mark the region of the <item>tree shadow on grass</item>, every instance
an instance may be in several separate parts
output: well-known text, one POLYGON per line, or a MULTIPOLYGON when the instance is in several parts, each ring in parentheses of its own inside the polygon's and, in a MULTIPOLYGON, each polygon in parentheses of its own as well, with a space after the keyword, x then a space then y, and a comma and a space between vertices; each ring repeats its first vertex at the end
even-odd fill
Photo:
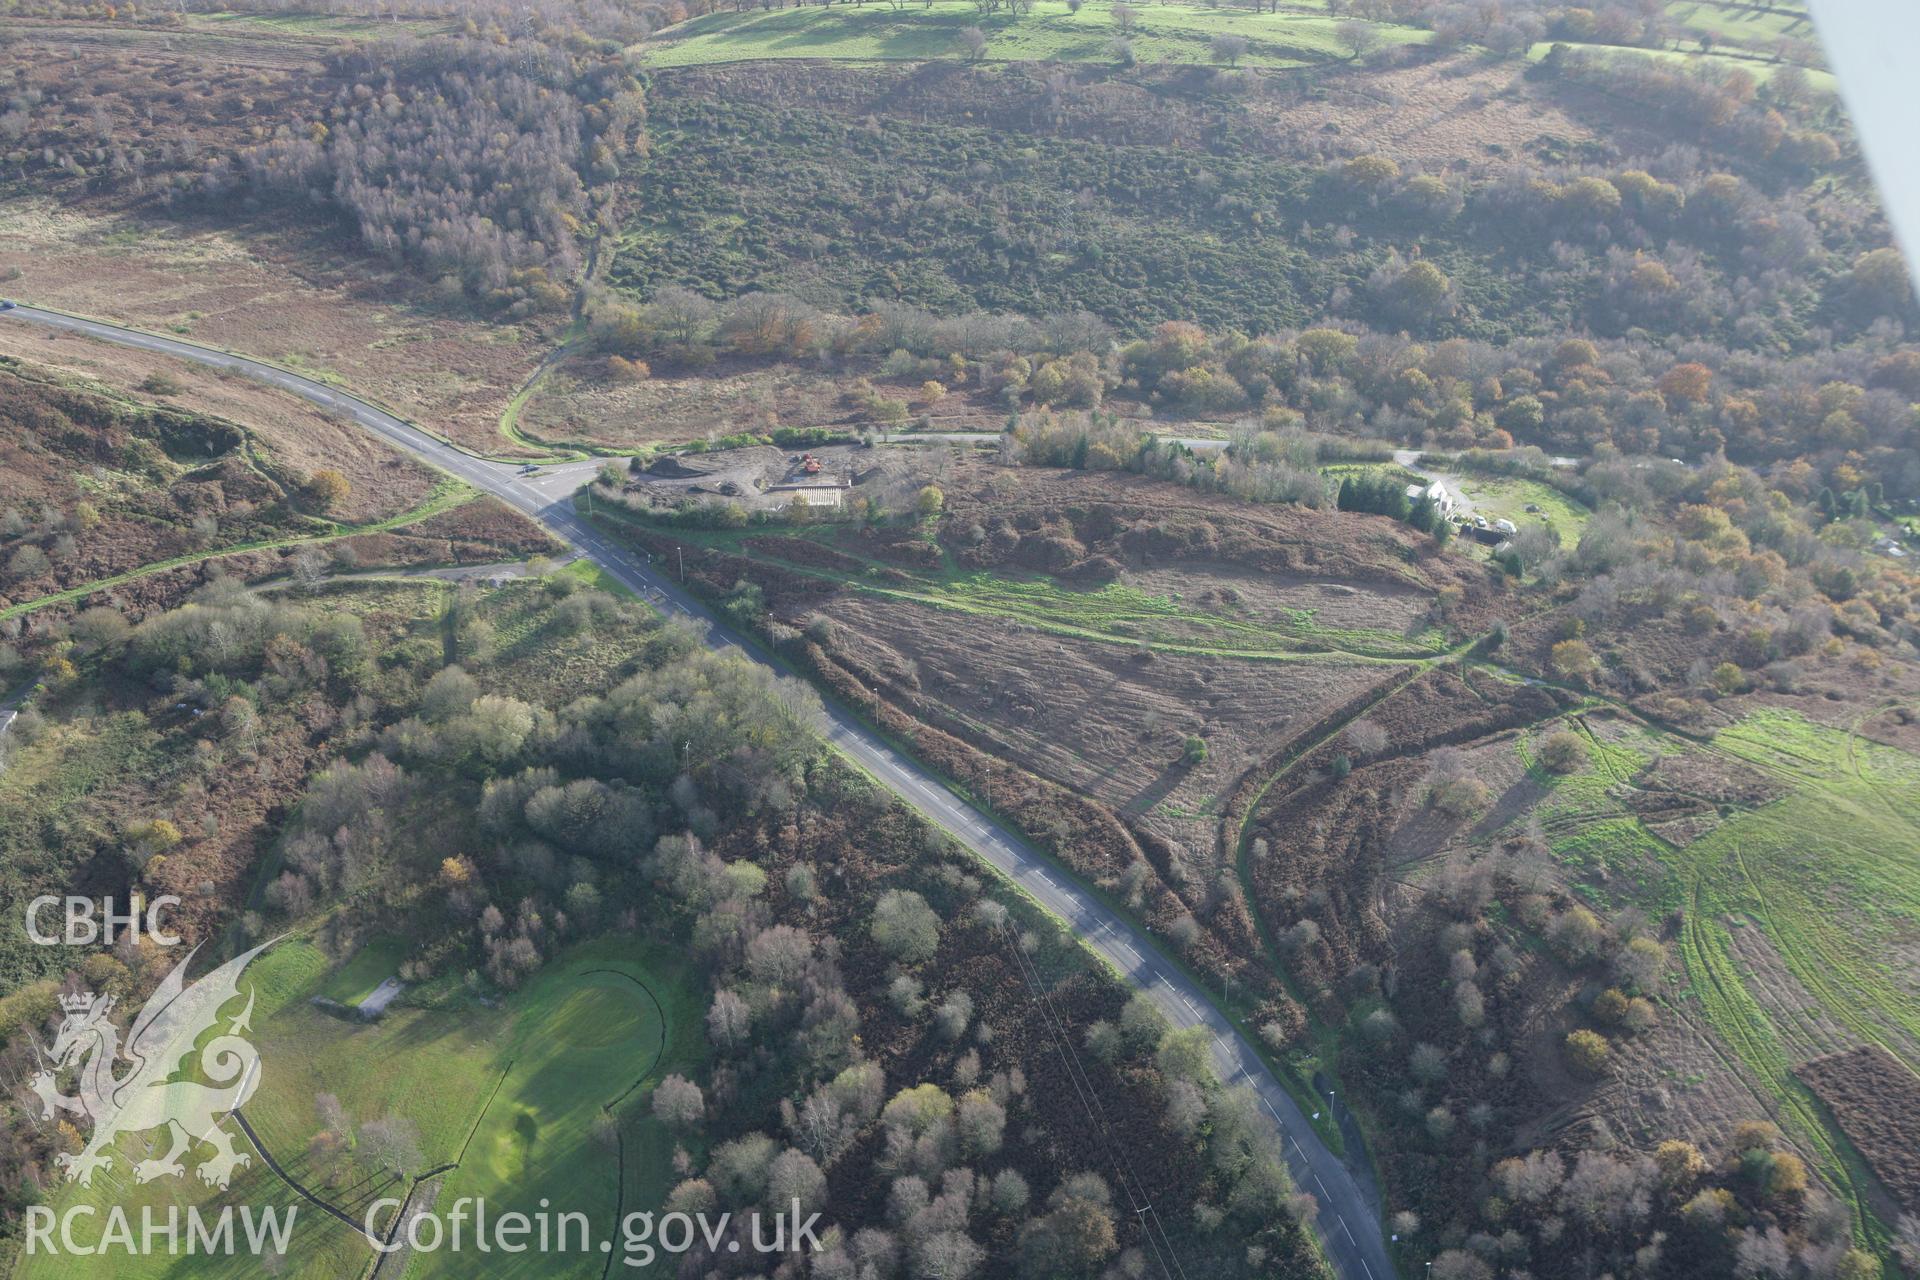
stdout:
POLYGON ((1467 834, 1476 841, 1489 840, 1533 809, 1553 790, 1552 784, 1542 780, 1529 773, 1514 781, 1467 834))
POLYGON ((1165 768, 1149 784, 1127 800, 1122 807, 1123 812, 1132 816, 1139 816, 1149 812, 1175 790, 1190 772, 1190 767, 1184 761, 1176 761, 1165 768))

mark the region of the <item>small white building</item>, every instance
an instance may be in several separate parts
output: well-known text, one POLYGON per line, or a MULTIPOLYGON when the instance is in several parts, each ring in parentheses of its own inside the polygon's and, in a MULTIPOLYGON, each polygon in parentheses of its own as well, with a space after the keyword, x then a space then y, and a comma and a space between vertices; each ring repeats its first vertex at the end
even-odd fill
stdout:
POLYGON ((1445 487, 1443 483, 1435 481, 1427 485, 1408 485, 1407 496, 1410 501, 1417 502, 1424 498, 1431 500, 1443 517, 1453 516, 1456 504, 1455 498, 1445 487))

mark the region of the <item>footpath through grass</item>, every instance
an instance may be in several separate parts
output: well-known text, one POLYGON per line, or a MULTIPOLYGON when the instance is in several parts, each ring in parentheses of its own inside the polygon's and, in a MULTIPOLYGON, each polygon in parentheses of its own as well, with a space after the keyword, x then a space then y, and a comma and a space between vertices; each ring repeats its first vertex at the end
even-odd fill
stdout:
POLYGON ((777 527, 723 531, 667 528, 602 505, 597 517, 615 525, 636 525, 680 540, 775 565, 784 573, 828 581, 876 598, 898 600, 954 613, 1013 622, 1048 634, 1169 653, 1262 660, 1307 660, 1387 663, 1430 662, 1446 654, 1445 638, 1435 630, 1410 637, 1389 629, 1322 627, 1311 610, 1293 610, 1283 617, 1256 617, 1203 609, 1175 594, 1153 593, 1119 582, 1076 588, 1044 575, 964 569, 947 561, 938 569, 913 571, 856 554, 837 535, 845 525, 777 527), (863 563, 858 572, 796 563, 747 545, 754 538, 783 537, 817 542, 863 563))
POLYGON ((480 498, 478 491, 448 475, 440 477, 426 499, 412 509, 380 521, 359 525, 338 524, 330 532, 261 540, 176 556, 0 609, 1 620, 84 597, 153 574, 225 557, 309 545, 323 545, 350 537, 390 531, 412 525, 480 498))
POLYGON ((498 431, 511 444, 526 454, 525 461, 552 463, 583 460, 597 456, 612 456, 606 446, 574 441, 550 441, 528 434, 520 424, 527 406, 551 372, 577 351, 585 336, 585 325, 577 315, 558 346, 548 353, 515 393, 499 418, 498 431))

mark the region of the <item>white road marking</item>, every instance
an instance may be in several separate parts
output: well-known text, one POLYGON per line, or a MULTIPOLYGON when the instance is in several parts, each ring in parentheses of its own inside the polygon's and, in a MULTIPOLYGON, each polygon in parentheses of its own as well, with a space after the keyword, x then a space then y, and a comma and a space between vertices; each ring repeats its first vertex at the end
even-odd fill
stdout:
MULTIPOLYGON (((527 478, 527 486, 518 486, 507 465, 470 455, 410 424, 345 395, 338 395, 301 375, 187 344, 84 321, 32 312, 15 316, 65 330, 196 361, 219 369, 239 369, 265 383, 290 390, 314 403, 349 408, 355 421, 410 452, 435 461, 454 474, 533 516, 548 528, 604 564, 617 579, 637 588, 641 596, 697 621, 704 616, 649 580, 653 577, 564 508, 540 490, 592 469, 592 462, 527 478)), ((1101 909, 1081 898, 1077 886, 1058 884, 1042 867, 926 778, 919 767, 865 738, 863 731, 834 712, 828 736, 890 779, 895 789, 916 795, 923 811, 944 819, 947 827, 972 833, 976 852, 1001 869, 1038 877, 1075 918, 1101 909)), ((1137 979, 1144 986, 1158 979, 1200 1023, 1209 1023, 1234 1061, 1253 1061, 1231 1036, 1231 1029, 1216 1012, 1212 1023, 1165 971, 1152 966, 1137 979)), ((1261 1098, 1300 1160, 1311 1170, 1312 1162, 1265 1093, 1276 1086, 1270 1076, 1261 1098)), ((1113 935, 1109 944, 1143 966, 1147 963, 1122 932, 1103 920, 1093 933, 1113 935)), ((1335 1217, 1369 1280, 1377 1278, 1342 1214, 1335 1217)), ((710 644, 722 652, 738 646, 716 629, 710 633, 710 644)), ((1317 1171, 1312 1180, 1330 1204, 1332 1199, 1317 1171)), ((1332 1161, 1331 1153, 1321 1150, 1323 1160, 1332 1161)))

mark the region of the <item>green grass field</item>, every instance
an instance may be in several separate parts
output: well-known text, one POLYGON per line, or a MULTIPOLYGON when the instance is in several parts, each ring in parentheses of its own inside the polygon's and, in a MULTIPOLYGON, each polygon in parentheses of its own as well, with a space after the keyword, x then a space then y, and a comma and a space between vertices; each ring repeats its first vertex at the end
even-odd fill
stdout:
MULTIPOLYGON (((1564 547, 1574 546, 1592 513, 1587 507, 1549 485, 1526 478, 1476 473, 1446 475, 1446 483, 1472 504, 1474 513, 1486 516, 1489 521, 1506 518, 1522 529, 1531 523, 1546 522, 1558 530, 1564 547), (1526 511, 1529 504, 1540 509, 1536 512, 1526 511)), ((1410 485, 1427 485, 1428 477, 1393 464, 1341 463, 1321 468, 1321 473, 1335 483, 1348 476, 1391 475, 1410 485)))
POLYGON ((1801 6, 1770 4, 1764 7, 1740 3, 1718 3, 1713 0, 1676 0, 1668 5, 1667 14, 1677 30, 1692 38, 1707 34, 1717 43, 1730 44, 1771 54, 1782 39, 1802 40, 1817 49, 1818 40, 1810 15, 1801 6))
MULTIPOLYGON (((1567 42, 1571 48, 1609 53, 1626 53, 1682 64, 1702 64, 1721 72, 1736 68, 1747 72, 1758 82, 1764 84, 1782 66, 1787 64, 1748 54, 1701 53, 1691 47, 1680 49, 1656 49, 1575 42, 1567 42)), ((1831 93, 1837 89, 1837 81, 1831 72, 1819 69, 1807 69, 1807 82, 1814 88, 1831 93)), ((1542 41, 1531 49, 1528 55, 1531 60, 1538 61, 1546 57, 1552 46, 1551 42, 1542 41)))
MULTIPOLYGON (((589 1213, 599 1232, 610 1234, 621 1213, 658 1208, 671 1188, 673 1139, 644 1106, 648 1087, 671 1072, 688 1070, 704 1052, 699 995, 680 958, 663 949, 604 940, 579 949, 538 976, 516 1000, 524 1007, 501 1048, 512 1064, 501 1090, 474 1132, 459 1168, 448 1175, 439 1197, 444 1206, 463 1196, 484 1197, 491 1212, 536 1212, 541 1204, 589 1213), (605 1107, 621 1127, 618 1153, 597 1140, 591 1130, 605 1107)), ((600 1276, 604 1256, 542 1257, 532 1252, 487 1264, 490 1278, 600 1276)), ((405 1276, 462 1278, 473 1274, 473 1258, 444 1252, 415 1258, 405 1276)))
MULTIPOLYGON (((1114 62, 1111 40, 1122 34, 1107 3, 1088 4, 1075 14, 1057 0, 1041 0, 1031 14, 1017 19, 1001 13, 983 18, 973 4, 955 0, 936 0, 900 9, 877 6, 806 7, 749 13, 713 13, 673 27, 643 47, 648 64, 664 67, 759 59, 812 58, 873 62, 964 58, 960 32, 976 26, 987 36, 985 60, 1114 62)), ((1138 12, 1127 38, 1138 62, 1204 63, 1212 60, 1211 41, 1214 36, 1236 36, 1249 41, 1241 66, 1280 68, 1335 61, 1350 54, 1336 37, 1337 20, 1315 12, 1252 14, 1234 9, 1162 4, 1131 6, 1138 12)), ((1418 43, 1428 38, 1424 31, 1392 24, 1375 24, 1382 43, 1418 43)))
POLYGON ((1465 475, 1459 479, 1460 493, 1473 504, 1475 513, 1485 515, 1490 522, 1502 518, 1510 520, 1519 528, 1544 521, 1559 531, 1562 546, 1570 549, 1576 544, 1592 513, 1588 508, 1549 485, 1519 477, 1480 475, 1465 475), (1538 512, 1526 511, 1529 504, 1539 508, 1538 512))
POLYGON ((1531 742, 1518 744, 1534 780, 1552 788, 1536 809, 1551 848, 1576 876, 1605 868, 1605 893, 1583 883, 1580 891, 1604 907, 1640 906, 1652 912, 1678 912, 1683 924, 1675 948, 1683 968, 1665 999, 1705 1023, 1754 1079, 1776 1096, 1784 1128, 1818 1155, 1827 1176, 1850 1197, 1862 1228, 1876 1234, 1859 1191, 1869 1173, 1826 1111, 1792 1073, 1821 1035, 1803 1023, 1818 1015, 1920 1070, 1920 1007, 1900 957, 1920 933, 1920 854, 1912 835, 1920 826, 1920 758, 1784 711, 1765 709, 1722 731, 1705 747, 1636 727, 1615 730, 1604 742, 1589 733, 1590 763, 1575 775, 1555 779, 1531 767, 1531 742), (1761 772, 1784 792, 1764 805, 1732 812, 1700 838, 1678 849, 1651 832, 1620 802, 1620 790, 1654 755, 1702 751, 1761 772), (1756 930, 1792 977, 1793 984, 1771 983, 1738 956, 1736 936, 1756 930))
POLYGON ((396 976, 406 952, 405 940, 399 938, 381 937, 370 941, 362 946, 332 974, 321 992, 326 997, 347 1005, 357 1005, 369 997, 386 979, 396 976))
POLYGON ((1687 850, 1702 908, 1762 928, 1793 974, 1825 1012, 1863 1039, 1882 1044, 1910 1066, 1920 1068, 1920 1004, 1897 957, 1920 931, 1920 853, 1913 836, 1920 827, 1920 758, 1781 711, 1755 714, 1717 736, 1714 747, 1792 786, 1780 800, 1730 820, 1687 850))
POLYGON ((1616 728, 1605 741, 1588 731, 1590 758, 1584 771, 1557 779, 1531 768, 1531 739, 1517 744, 1535 779, 1551 788, 1536 810, 1550 845, 1575 872, 1604 862, 1614 891, 1626 901, 1713 919, 1721 929, 1759 928, 1828 1017, 1920 1068, 1920 1006, 1889 958, 1920 933, 1920 855, 1912 836, 1920 826, 1920 758, 1786 712, 1754 712, 1701 747, 1639 727, 1616 728), (1756 769, 1785 790, 1778 798, 1754 808, 1730 811, 1717 826, 1683 848, 1673 848, 1641 824, 1619 797, 1656 753, 1703 752, 1756 769), (1666 875, 1646 877, 1649 860, 1663 862, 1666 875))
POLYGON ((1517 741, 1516 746, 1528 767, 1529 782, 1550 788, 1535 809, 1544 836, 1570 875, 1581 879, 1576 891, 1603 910, 1646 898, 1658 891, 1666 848, 1618 799, 1616 790, 1652 760, 1662 747, 1658 735, 1634 726, 1615 726, 1604 740, 1583 720, 1575 716, 1564 724, 1586 738, 1589 754, 1587 767, 1572 775, 1553 776, 1538 765, 1534 756, 1543 733, 1562 727, 1558 723, 1517 741), (1603 875, 1606 889, 1598 887, 1603 875))
MULTIPOLYGON (((616 1199, 628 1210, 657 1208, 671 1182, 670 1145, 641 1106, 647 1083, 696 1064, 704 1050, 696 989, 676 952, 632 939, 606 938, 576 948, 545 967, 522 989, 489 1008, 448 980, 432 1007, 397 1006, 378 1024, 362 1024, 317 1012, 307 997, 361 982, 359 956, 335 972, 312 944, 290 939, 256 962, 243 981, 256 991, 253 1040, 262 1056, 261 1084, 243 1112, 288 1174, 360 1220, 378 1198, 405 1195, 404 1183, 360 1170, 336 1179, 307 1150, 319 1126, 314 1097, 323 1092, 337 1096, 356 1126, 389 1114, 406 1118, 420 1134, 421 1171, 459 1160, 439 1189, 446 1205, 460 1195, 484 1195, 498 1211, 534 1208, 544 1196, 554 1209, 587 1212, 598 1235, 612 1233, 616 1199), (595 1118, 618 1098, 625 1142, 624 1162, 590 1136, 595 1118)), ((88 1189, 62 1188, 53 1199, 56 1210, 80 1203, 123 1206, 137 1220, 143 1206, 255 1207, 300 1205, 284 1275, 310 1280, 359 1276, 373 1257, 370 1245, 349 1227, 302 1200, 256 1156, 226 1192, 211 1192, 189 1176, 135 1185, 129 1167, 146 1153, 139 1139, 128 1139, 120 1159, 88 1189)), ((211 1280, 262 1274, 254 1258, 21 1256, 17 1279, 182 1276, 211 1280)), ((495 1256, 487 1275, 598 1276, 606 1258, 597 1252, 590 1258, 523 1255, 521 1270, 501 1270, 495 1256)), ((472 1256, 447 1252, 410 1258, 409 1276, 471 1275, 472 1256)))

